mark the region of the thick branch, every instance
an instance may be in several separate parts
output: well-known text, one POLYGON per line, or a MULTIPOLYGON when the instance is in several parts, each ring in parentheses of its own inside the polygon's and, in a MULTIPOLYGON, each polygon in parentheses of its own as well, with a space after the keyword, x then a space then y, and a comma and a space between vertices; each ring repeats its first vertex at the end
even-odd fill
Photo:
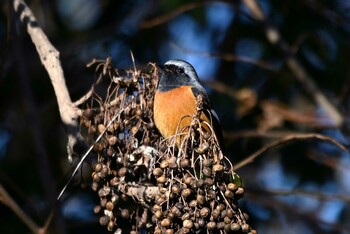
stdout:
POLYGON ((77 141, 78 133, 77 129, 78 125, 77 118, 81 111, 73 106, 65 81, 62 67, 59 58, 59 53, 49 40, 38 24, 32 12, 28 7, 23 0, 14 0, 13 3, 14 9, 18 17, 26 26, 27 31, 30 36, 32 41, 36 47, 38 53, 41 61, 48 73, 55 92, 62 122, 66 125, 68 132, 68 146, 69 156, 73 147, 77 141))

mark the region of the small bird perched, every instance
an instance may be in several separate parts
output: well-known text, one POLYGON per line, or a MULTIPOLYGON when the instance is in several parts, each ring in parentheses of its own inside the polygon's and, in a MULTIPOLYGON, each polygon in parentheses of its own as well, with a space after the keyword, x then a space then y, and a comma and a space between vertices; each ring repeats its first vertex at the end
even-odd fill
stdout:
MULTIPOLYGON (((190 125, 192 116, 197 112, 196 105, 196 99, 198 95, 201 95, 203 99, 203 110, 200 116, 200 120, 210 124, 216 135, 222 149, 223 140, 222 133, 218 117, 214 110, 210 106, 210 102, 207 93, 199 81, 198 75, 192 65, 182 60, 169 60, 162 66, 157 64, 158 68, 159 81, 154 100, 154 120, 157 128, 163 137, 167 138, 175 135, 185 127, 190 125)), ((203 129, 210 133, 210 129, 204 124, 202 124, 203 129)), ((176 144, 179 144, 178 139, 176 144)))

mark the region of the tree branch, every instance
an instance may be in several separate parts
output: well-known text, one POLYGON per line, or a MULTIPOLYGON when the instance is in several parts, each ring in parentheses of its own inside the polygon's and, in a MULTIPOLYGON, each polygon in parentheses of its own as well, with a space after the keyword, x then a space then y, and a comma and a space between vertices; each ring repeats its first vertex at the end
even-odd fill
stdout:
POLYGON ((68 134, 68 143, 67 147, 69 160, 72 159, 73 148, 81 138, 79 135, 77 118, 81 113, 81 111, 73 105, 66 85, 63 71, 59 57, 59 53, 49 40, 38 24, 32 12, 23 0, 13 0, 13 7, 18 17, 26 27, 28 33, 37 50, 41 61, 48 73, 56 96, 62 122, 65 124, 68 134))
POLYGON ((253 17, 259 22, 263 23, 265 27, 265 33, 268 40, 272 45, 278 46, 281 51, 286 55, 286 63, 289 68, 292 72, 298 81, 302 83, 304 87, 318 105, 322 107, 325 112, 331 120, 332 124, 336 127, 342 126, 344 119, 340 112, 337 109, 328 99, 319 88, 312 78, 305 69, 295 56, 293 56, 293 52, 288 44, 282 37, 279 31, 273 26, 267 22, 266 17, 260 6, 256 0, 243 0, 243 2, 250 11, 253 17))
POLYGON ((323 135, 319 134, 315 134, 309 133, 311 134, 295 134, 289 135, 281 139, 272 142, 264 146, 243 160, 239 162, 234 165, 233 171, 237 171, 240 168, 250 163, 251 163, 259 156, 270 149, 287 143, 291 141, 297 140, 312 139, 314 138, 332 143, 342 150, 347 151, 346 147, 342 144, 333 138, 323 135))
POLYGON ((0 202, 9 207, 19 218, 19 219, 23 221, 31 231, 33 233, 39 233, 40 229, 40 227, 25 213, 23 211, 19 206, 12 198, 7 192, 4 187, 0 184, 0 202))

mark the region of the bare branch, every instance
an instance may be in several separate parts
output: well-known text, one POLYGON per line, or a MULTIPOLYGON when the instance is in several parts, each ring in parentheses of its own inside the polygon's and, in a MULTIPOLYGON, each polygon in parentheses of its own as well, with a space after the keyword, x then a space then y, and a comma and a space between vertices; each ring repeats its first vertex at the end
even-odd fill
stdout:
POLYGON ((253 65, 269 71, 275 72, 279 72, 279 68, 268 62, 263 60, 257 60, 249 57, 228 53, 218 52, 212 51, 214 52, 207 52, 194 50, 186 48, 183 47, 175 43, 171 43, 178 49, 179 49, 185 53, 188 53, 196 55, 208 57, 219 58, 225 61, 232 62, 238 62, 253 65))
POLYGON ((184 4, 182 5, 178 8, 171 12, 155 18, 145 22, 141 23, 140 28, 149 28, 154 27, 161 24, 166 22, 174 18, 178 15, 189 10, 191 10, 199 7, 207 3, 203 2, 189 2, 191 3, 184 4))
POLYGON ((272 25, 268 24, 265 16, 261 8, 256 0, 243 0, 243 2, 250 11, 253 16, 257 21, 262 22, 265 26, 265 33, 267 38, 271 44, 279 47, 286 55, 286 63, 289 68, 292 72, 297 80, 302 83, 304 87, 312 97, 317 104, 322 107, 327 114, 331 120, 332 124, 336 127, 338 127, 342 125, 344 121, 343 117, 337 109, 328 99, 319 88, 311 76, 310 76, 302 65, 293 54, 292 50, 288 44, 282 37, 279 31, 272 25))
POLYGON ((282 196, 288 196, 292 195, 294 196, 298 195, 302 196, 309 197, 319 200, 331 201, 334 200, 339 200, 350 204, 350 197, 345 195, 339 194, 326 194, 321 192, 315 191, 310 191, 299 189, 285 190, 287 189, 256 189, 254 190, 260 194, 265 193, 269 195, 282 196))
POLYGON ((26 27, 27 31, 30 36, 33 43, 35 45, 41 61, 48 73, 55 92, 62 122, 66 125, 68 133, 68 156, 71 157, 73 146, 76 144, 79 137, 77 129, 78 129, 78 124, 77 119, 81 111, 73 105, 66 85, 64 76, 59 57, 59 53, 49 40, 38 24, 32 12, 23 0, 14 0, 13 3, 14 10, 19 18, 26 27))
POLYGON ((325 141, 331 142, 342 150, 347 151, 346 147, 342 144, 333 138, 319 134, 314 134, 310 133, 312 134, 297 134, 289 135, 283 138, 276 141, 274 141, 266 145, 249 156, 245 159, 239 162, 234 165, 233 171, 237 171, 240 168, 252 162, 259 156, 270 149, 290 142, 291 141, 298 140, 313 139, 313 138, 325 141))
POLYGON ((9 207, 27 226, 31 231, 33 233, 39 233, 40 231, 40 227, 36 225, 36 223, 25 213, 23 211, 19 206, 12 198, 7 192, 4 187, 0 184, 0 202, 9 207))

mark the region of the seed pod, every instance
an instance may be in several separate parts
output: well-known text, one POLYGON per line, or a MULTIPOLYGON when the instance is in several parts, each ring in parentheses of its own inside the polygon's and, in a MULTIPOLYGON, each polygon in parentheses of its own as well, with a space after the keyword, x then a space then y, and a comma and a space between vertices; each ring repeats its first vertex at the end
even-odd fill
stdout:
POLYGON ((135 114, 140 117, 141 115, 142 117, 143 112, 140 107, 141 106, 137 106, 136 111, 136 113, 135 114))
POLYGON ((110 185, 113 186, 117 186, 119 181, 118 177, 113 177, 110 181, 110 185))
POLYGON ((220 230, 224 229, 225 225, 225 223, 223 222, 218 222, 217 225, 217 229, 221 229, 220 230))
POLYGON ((232 191, 228 190, 226 190, 224 194, 225 194, 225 197, 229 198, 233 198, 234 197, 234 193, 232 191))
POLYGON ((223 171, 224 167, 223 166, 219 164, 215 164, 214 166, 213 164, 213 171, 215 172, 219 172, 223 171))
POLYGON ((174 205, 171 209, 171 211, 176 217, 180 217, 182 214, 179 209, 175 206, 174 205))
POLYGON ((161 226, 164 227, 169 227, 171 224, 171 220, 167 218, 163 219, 161 222, 161 226))
POLYGON ((214 209, 211 214, 214 219, 217 219, 220 215, 220 211, 218 209, 214 209))
POLYGON ((104 164, 100 173, 100 177, 103 178, 105 178, 107 176, 108 170, 107 166, 105 165, 104 164))
POLYGON ((227 207, 223 204, 221 203, 217 205, 216 209, 219 209, 217 210, 222 211, 227 207))
POLYGON ((230 233, 231 231, 231 225, 229 224, 225 224, 224 230, 226 233, 230 233))
POLYGON ((165 232, 165 234, 174 234, 174 229, 167 229, 165 232))
POLYGON ((143 144, 147 146, 148 145, 149 145, 151 140, 150 139, 147 135, 144 139, 143 144))
POLYGON ((213 179, 208 177, 209 178, 205 178, 204 183, 209 186, 212 186, 214 184, 214 180, 213 179))
POLYGON ((99 189, 99 184, 97 182, 93 182, 91 186, 91 188, 93 191, 97 191, 98 187, 99 189))
POLYGON ((225 224, 230 224, 231 223, 231 219, 226 216, 225 215, 224 220, 225 224))
POLYGON ((210 209, 207 207, 203 207, 200 211, 200 216, 204 218, 208 216, 210 213, 210 209))
POLYGON ((104 188, 99 189, 98 193, 99 197, 103 197, 108 195, 110 192, 110 188, 106 186, 102 187, 104 188))
POLYGON ((197 183, 197 187, 202 187, 204 184, 204 180, 202 178, 198 180, 197 183))
POLYGON ((209 148, 209 144, 207 142, 203 142, 205 143, 200 144, 198 148, 195 149, 196 152, 200 154, 204 154, 209 148))
POLYGON ((179 202, 178 201, 175 205, 181 212, 184 208, 184 204, 179 202))
POLYGON ((180 164, 181 168, 186 168, 190 166, 190 160, 186 158, 184 158, 180 160, 180 164))
POLYGON ((162 169, 157 167, 158 168, 154 168, 152 172, 154 176, 158 177, 162 175, 163 174, 163 170, 162 169))
POLYGON ((94 213, 96 214, 100 213, 102 208, 101 207, 100 205, 96 205, 94 208, 94 213))
POLYGON ((94 172, 92 174, 92 178, 93 182, 99 182, 100 181, 100 177, 99 177, 98 173, 94 172))
POLYGON ((204 196, 202 195, 200 195, 198 194, 196 199, 198 204, 201 205, 203 205, 206 201, 204 196))
POLYGON ((242 187, 238 187, 237 192, 236 190, 235 194, 240 195, 242 195, 244 193, 244 189, 242 187))
POLYGON ((139 128, 136 126, 132 126, 131 129, 131 134, 134 135, 138 132, 139 128))
POLYGON ((169 162, 169 167, 170 169, 174 169, 178 168, 178 166, 176 162, 169 162))
POLYGON ((121 211, 121 217, 125 219, 129 219, 130 215, 130 213, 128 209, 123 209, 119 210, 121 211))
POLYGON ((189 207, 194 208, 197 206, 197 201, 195 200, 191 200, 189 204, 189 207))
POLYGON ((212 171, 210 167, 205 167, 204 166, 203 171, 204 176, 208 177, 212 176, 212 171))
POLYGON ((170 218, 168 219, 173 220, 175 218, 175 214, 170 211, 170 212, 167 213, 167 218, 170 218))
POLYGON ((96 165, 95 163, 94 170, 96 172, 100 172, 102 169, 102 164, 101 163, 97 163, 96 165))
POLYGON ((106 209, 110 211, 112 211, 114 208, 114 204, 110 201, 108 201, 106 205, 106 209))
POLYGON ((206 159, 203 161, 203 165, 207 167, 209 167, 213 165, 213 159, 206 159))
POLYGON ((154 232, 154 234, 162 234, 162 232, 161 228, 156 226, 154 232))
POLYGON ((118 140, 116 136, 111 136, 108 140, 108 144, 112 146, 116 144, 118 140))
POLYGON ((103 133, 105 129, 105 126, 103 124, 99 124, 97 127, 97 130, 99 134, 103 133))
POLYGON ((226 210, 222 210, 221 213, 221 218, 227 217, 226 216, 226 210))
POLYGON ((157 210, 154 214, 155 216, 158 220, 162 218, 163 216, 163 212, 159 210, 157 210))
POLYGON ((169 164, 168 160, 163 160, 160 164, 160 168, 164 169, 168 167, 169 165, 169 164))
POLYGON ((115 204, 118 203, 119 199, 119 196, 117 194, 113 194, 111 197, 111 201, 115 204))
POLYGON ((151 123, 148 123, 147 127, 150 131, 151 130, 155 128, 155 126, 154 122, 149 122, 151 123))
POLYGON ((107 225, 110 219, 108 216, 102 216, 101 218, 100 216, 99 223, 103 226, 107 225))
POLYGON ((214 231, 212 230, 216 229, 216 222, 210 221, 212 222, 208 222, 207 227, 207 229, 210 231, 214 231))
POLYGON ((250 226, 249 225, 245 223, 244 225, 243 223, 242 227, 241 225, 242 231, 247 232, 250 230, 250 226))
POLYGON ((154 205, 152 210, 154 211, 152 212, 161 211, 162 210, 161 206, 160 206, 156 204, 154 205))
POLYGON ((241 227, 240 226, 238 223, 232 223, 231 225, 231 229, 232 231, 236 231, 240 230, 241 227))
POLYGON ((164 174, 162 175, 156 179, 158 183, 164 184, 167 180, 167 178, 164 174))
POLYGON ((108 223, 107 227, 108 231, 113 231, 113 230, 115 226, 114 222, 113 222, 111 219, 108 223))
POLYGON ((162 205, 165 200, 165 197, 164 199, 161 195, 158 199, 156 199, 155 203, 159 205, 162 205))
POLYGON ((185 198, 189 196, 191 194, 191 190, 188 188, 186 188, 182 190, 181 195, 181 196, 185 198))
POLYGON ((188 220, 190 217, 191 216, 190 213, 186 212, 188 213, 183 214, 181 218, 183 221, 186 220, 188 220))
POLYGON ((100 200, 100 203, 101 207, 105 207, 107 203, 107 199, 105 198, 104 198, 100 200))
POLYGON ((198 223, 200 227, 204 227, 206 224, 205 220, 201 218, 199 218, 198 221, 198 223))
POLYGON ((101 152, 104 148, 104 144, 101 142, 97 142, 95 145, 94 143, 93 150, 97 152, 101 152))
POLYGON ((227 186, 227 190, 228 189, 232 191, 236 191, 238 188, 238 186, 237 185, 233 183, 229 183, 227 186))
POLYGON ((177 194, 179 194, 181 190, 179 186, 177 185, 173 185, 171 188, 172 193, 177 194))
POLYGON ((193 225, 193 222, 191 220, 187 219, 183 221, 183 227, 185 228, 192 229, 193 225))
POLYGON ((126 176, 127 172, 128 174, 128 169, 124 167, 123 167, 119 169, 118 174, 119 177, 122 177, 126 176))
POLYGON ((215 190, 209 189, 207 192, 207 194, 208 198, 212 199, 216 199, 216 194, 215 190))
POLYGON ((128 199, 128 195, 124 194, 120 194, 122 195, 120 196, 123 201, 127 201, 128 199))
POLYGON ((234 215, 234 213, 231 208, 230 208, 226 210, 226 216, 230 219, 232 219, 234 215))
POLYGON ((108 155, 106 156, 112 157, 113 156, 115 152, 114 151, 111 147, 108 147, 107 150, 106 154, 108 155))

